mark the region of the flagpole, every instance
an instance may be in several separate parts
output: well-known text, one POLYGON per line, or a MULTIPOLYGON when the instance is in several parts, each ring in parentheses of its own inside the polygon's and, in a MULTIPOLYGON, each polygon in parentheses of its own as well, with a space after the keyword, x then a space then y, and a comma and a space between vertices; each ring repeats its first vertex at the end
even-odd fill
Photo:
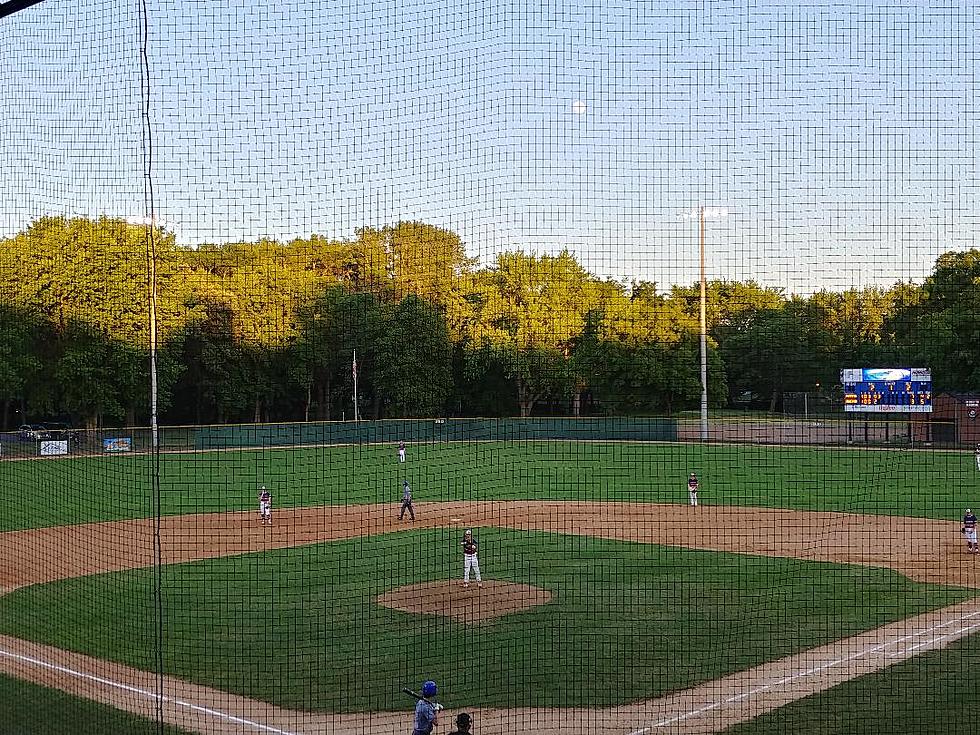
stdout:
POLYGON ((359 421, 358 398, 357 368, 356 357, 356 350, 353 351, 352 369, 354 390, 353 394, 354 416, 354 421, 359 421))

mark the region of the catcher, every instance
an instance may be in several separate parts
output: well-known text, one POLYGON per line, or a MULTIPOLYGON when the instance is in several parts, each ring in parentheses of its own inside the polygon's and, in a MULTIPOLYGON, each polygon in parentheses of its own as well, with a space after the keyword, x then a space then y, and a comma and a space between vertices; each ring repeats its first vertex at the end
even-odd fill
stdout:
POLYGON ((961 530, 966 542, 969 553, 980 553, 980 546, 977 539, 977 517, 968 507, 964 515, 961 530))

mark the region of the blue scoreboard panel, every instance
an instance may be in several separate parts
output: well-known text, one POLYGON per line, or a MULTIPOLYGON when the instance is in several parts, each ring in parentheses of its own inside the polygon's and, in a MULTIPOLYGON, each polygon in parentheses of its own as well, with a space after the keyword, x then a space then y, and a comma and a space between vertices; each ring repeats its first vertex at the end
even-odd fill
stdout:
POLYGON ((857 368, 841 370, 841 380, 844 390, 844 410, 850 412, 898 412, 923 413, 932 411, 932 393, 931 370, 924 368, 857 368))

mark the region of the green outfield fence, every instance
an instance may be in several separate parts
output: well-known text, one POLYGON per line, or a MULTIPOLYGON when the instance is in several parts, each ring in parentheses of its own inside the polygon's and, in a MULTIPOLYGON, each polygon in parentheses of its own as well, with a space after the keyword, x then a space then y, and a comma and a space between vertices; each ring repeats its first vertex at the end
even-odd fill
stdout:
MULTIPOLYGON (((641 417, 594 417, 590 418, 474 419, 445 418, 342 422, 313 422, 159 427, 161 452, 181 452, 252 448, 285 448, 301 446, 361 445, 409 443, 558 441, 607 442, 700 442, 700 420, 691 418, 641 417)), ((730 414, 709 419, 708 442, 746 444, 902 447, 913 449, 974 449, 972 437, 958 437, 954 421, 925 421, 915 425, 899 419, 884 420, 864 417, 798 419, 777 417, 742 417, 730 414)), ((71 429, 65 447, 68 455, 107 455, 151 451, 151 431, 145 427, 122 427, 93 430, 71 429)), ((0 459, 62 456, 60 452, 43 455, 41 443, 63 439, 61 431, 56 436, 39 438, 22 432, 1 432, 0 437, 0 459)))

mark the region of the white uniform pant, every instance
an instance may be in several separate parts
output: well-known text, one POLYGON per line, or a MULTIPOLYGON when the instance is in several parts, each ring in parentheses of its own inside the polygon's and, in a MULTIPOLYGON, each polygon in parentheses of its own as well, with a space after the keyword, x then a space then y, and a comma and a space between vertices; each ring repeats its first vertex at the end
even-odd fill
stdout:
POLYGON ((972 529, 966 529, 964 535, 965 539, 968 544, 977 544, 977 532, 976 527, 972 529))
POLYGON ((698 502, 697 491, 689 491, 690 501, 690 506, 697 506, 698 502))
POLYGON ((481 582, 481 577, 477 554, 464 554, 464 582, 469 583, 471 569, 474 574, 477 582, 481 582))
POLYGON ((404 449, 399 449, 399 461, 403 463, 405 462, 406 458, 406 450, 404 449))
POLYGON ((260 516, 264 519, 271 519, 271 502, 267 501, 261 501, 260 504, 260 516))

